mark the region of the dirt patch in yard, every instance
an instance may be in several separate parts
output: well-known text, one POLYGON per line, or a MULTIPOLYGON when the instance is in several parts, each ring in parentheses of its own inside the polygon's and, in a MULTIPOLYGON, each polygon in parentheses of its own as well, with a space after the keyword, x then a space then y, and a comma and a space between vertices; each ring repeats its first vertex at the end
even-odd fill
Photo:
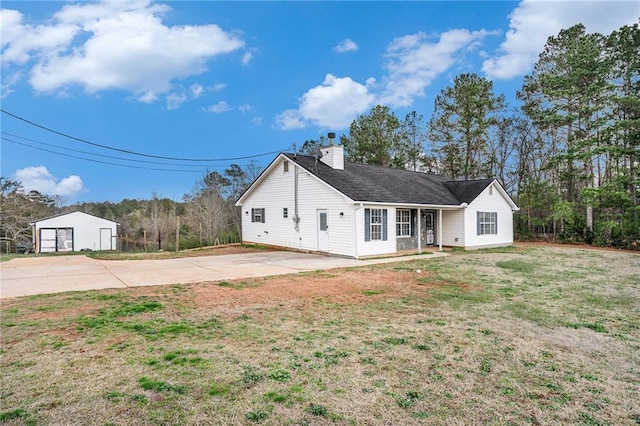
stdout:
POLYGON ((346 304, 359 304, 426 293, 428 289, 438 285, 438 283, 421 284, 419 279, 429 277, 430 273, 409 269, 400 271, 373 268, 369 269, 360 268, 352 270, 347 269, 333 270, 270 277, 167 286, 129 288, 126 293, 135 297, 145 296, 156 297, 166 294, 177 296, 184 304, 204 310, 214 311, 219 315, 236 315, 245 312, 285 304, 305 303, 309 301, 346 304))

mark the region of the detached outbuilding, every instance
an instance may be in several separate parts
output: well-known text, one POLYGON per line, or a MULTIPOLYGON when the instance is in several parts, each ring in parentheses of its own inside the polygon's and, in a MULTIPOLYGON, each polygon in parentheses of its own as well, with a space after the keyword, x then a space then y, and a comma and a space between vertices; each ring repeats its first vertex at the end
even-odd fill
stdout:
POLYGON ((342 145, 323 147, 316 157, 283 153, 279 155, 239 198, 235 204, 242 207, 242 241, 312 251, 316 251, 357 258, 411 251, 421 252, 423 248, 431 246, 450 246, 471 249, 511 245, 513 241, 513 213, 518 207, 496 179, 456 181, 438 175, 345 162, 342 145))
POLYGON ((117 250, 117 227, 119 223, 78 211, 59 215, 32 222, 34 249, 36 253, 93 250, 117 250))

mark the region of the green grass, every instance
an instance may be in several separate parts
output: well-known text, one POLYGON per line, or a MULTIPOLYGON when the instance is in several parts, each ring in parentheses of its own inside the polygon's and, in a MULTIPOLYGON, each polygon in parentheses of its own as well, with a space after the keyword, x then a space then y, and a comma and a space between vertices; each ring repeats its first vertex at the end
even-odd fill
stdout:
POLYGON ((0 424, 56 424, 72 411, 77 424, 113 424, 117 412, 119 424, 208 424, 213 417, 220 424, 491 424, 635 424, 640 416, 637 406, 638 368, 637 355, 640 350, 640 287, 640 257, 631 254, 554 248, 520 250, 509 248, 454 253, 448 257, 304 274, 305 281, 313 280, 318 294, 291 300, 265 298, 243 303, 257 285, 277 285, 278 277, 217 284, 234 289, 223 301, 200 300, 202 286, 167 286, 71 293, 1 300, 0 343, 0 424), (340 281, 361 283, 335 296, 321 294, 322 287, 340 281), (385 272, 385 283, 373 281, 379 272, 385 272))

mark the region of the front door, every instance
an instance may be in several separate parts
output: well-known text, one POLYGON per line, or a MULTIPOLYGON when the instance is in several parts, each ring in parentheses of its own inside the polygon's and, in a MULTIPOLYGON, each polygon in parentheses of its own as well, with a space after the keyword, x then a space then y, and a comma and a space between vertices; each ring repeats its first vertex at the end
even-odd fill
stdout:
POLYGON ((110 250, 112 249, 111 240, 111 228, 100 228, 100 250, 110 250))
POLYGON ((327 210, 317 210, 318 234, 318 251, 329 252, 328 229, 327 214, 327 210))
POLYGON ((435 237, 435 211, 423 211, 422 216, 422 244, 426 246, 430 246, 436 244, 435 237))

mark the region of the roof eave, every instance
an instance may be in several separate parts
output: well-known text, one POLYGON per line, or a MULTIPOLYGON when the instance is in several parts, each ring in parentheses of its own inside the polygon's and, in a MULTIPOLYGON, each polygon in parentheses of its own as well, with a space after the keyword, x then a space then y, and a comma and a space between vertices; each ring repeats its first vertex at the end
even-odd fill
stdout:
POLYGON ((449 210, 457 210, 466 208, 468 204, 464 203, 457 205, 451 205, 429 204, 409 203, 387 202, 375 201, 377 202, 369 201, 359 200, 354 202, 354 204, 364 205, 365 204, 369 205, 392 206, 408 208, 436 209, 449 210))

